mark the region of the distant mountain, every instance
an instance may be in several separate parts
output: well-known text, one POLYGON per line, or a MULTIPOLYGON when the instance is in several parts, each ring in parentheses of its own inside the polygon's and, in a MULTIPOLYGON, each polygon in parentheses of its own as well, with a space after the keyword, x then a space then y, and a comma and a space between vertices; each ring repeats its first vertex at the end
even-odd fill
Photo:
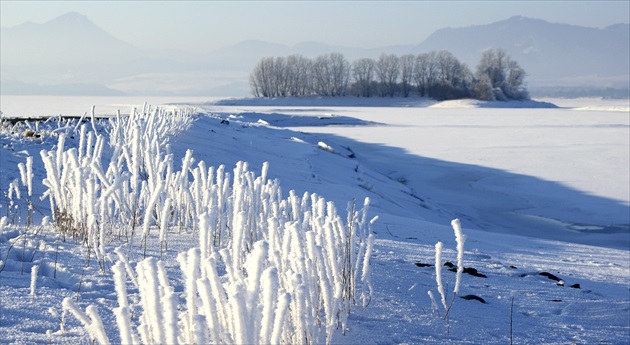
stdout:
POLYGON ((83 15, 75 12, 70 12, 40 25, 29 22, 10 28, 2 28, 2 41, 1 60, 3 65, 60 64, 108 63, 123 63, 138 59, 141 55, 140 49, 118 39, 104 31, 83 15))
POLYGON ((606 87, 618 83, 627 87, 630 73, 630 24, 618 24, 601 29, 547 22, 543 20, 516 16, 503 21, 482 25, 459 28, 446 28, 438 30, 421 43, 413 47, 409 52, 416 53, 445 49, 451 52, 474 69, 483 50, 489 48, 502 48, 527 71, 530 83, 545 85, 553 84, 568 85, 601 84, 606 87))
MULTIPOLYGON (((151 50, 141 49, 121 40, 106 32, 80 13, 70 12, 42 24, 28 22, 14 27, 3 27, 1 33, 0 63, 2 70, 1 77, 3 87, 0 91, 4 94, 22 92, 33 94, 79 94, 83 93, 108 95, 119 94, 128 90, 114 90, 106 86, 121 79, 149 73, 179 73, 197 68, 187 57, 181 58, 181 52, 174 53, 168 50, 151 50)), ((139 91, 131 86, 133 92, 139 91)))
POLYGON ((213 61, 230 61, 232 69, 249 64, 251 70, 257 61, 263 56, 284 56, 297 53, 310 57, 332 52, 341 52, 350 61, 363 57, 377 58, 381 53, 396 54, 417 54, 431 51, 448 50, 465 63, 474 71, 482 52, 489 48, 502 48, 526 70, 528 84, 541 87, 553 85, 574 86, 620 87, 627 88, 630 75, 630 24, 618 24, 602 29, 555 23, 518 16, 490 24, 456 28, 447 28, 439 29, 419 44, 391 46, 371 49, 327 45, 319 42, 305 42, 290 46, 260 41, 246 41, 213 52, 213 61))
POLYGON ((627 89, 630 78, 630 24, 619 24, 600 29, 553 23, 522 17, 514 17, 491 24, 438 30, 421 43, 369 49, 329 45, 321 42, 304 42, 291 46, 259 40, 249 40, 202 54, 183 54, 179 51, 140 49, 119 39, 104 31, 82 14, 71 12, 42 24, 26 23, 1 30, 0 48, 0 63, 3 88, 0 92, 69 92, 74 94, 80 91, 82 85, 91 93, 160 94, 226 96, 244 96, 249 94, 248 74, 262 57, 300 54, 311 58, 333 52, 340 52, 350 61, 365 57, 377 58, 381 54, 414 54, 443 49, 448 50, 474 70, 482 50, 489 48, 504 48, 528 73, 527 81, 530 87, 570 86, 607 87, 622 87, 627 89))

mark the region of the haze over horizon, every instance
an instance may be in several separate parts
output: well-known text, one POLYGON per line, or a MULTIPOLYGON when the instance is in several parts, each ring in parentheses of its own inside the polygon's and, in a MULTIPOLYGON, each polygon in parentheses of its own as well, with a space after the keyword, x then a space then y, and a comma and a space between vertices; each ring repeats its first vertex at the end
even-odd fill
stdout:
POLYGON ((319 1, 239 1, 235 2, 213 1, 104 2, 94 1, 4 1, 0 2, 1 28, 15 27, 26 22, 44 23, 69 12, 80 12, 105 31, 122 40, 140 48, 165 48, 197 52, 221 48, 248 40, 261 40, 290 46, 301 42, 310 41, 361 48, 372 48, 406 44, 419 44, 436 30, 447 27, 454 28, 485 24, 517 16, 522 16, 560 23, 590 27, 603 28, 614 24, 630 22, 630 1, 480 1, 470 2, 448 1, 341 1, 337 2, 319 1))
POLYGON ((508 2, 358 1, 325 2, 255 1, 230 2, 198 1, 119 2, 61 1, 42 2, 1 0, 1 94, 108 95, 188 95, 249 96, 248 75, 261 57, 300 54, 310 58, 333 52, 340 52, 350 61, 365 57, 376 58, 383 53, 401 55, 447 50, 474 70, 481 52, 491 47, 505 49, 525 68, 530 86, 574 86, 628 88, 629 73, 628 56, 630 1, 512 1, 508 2))

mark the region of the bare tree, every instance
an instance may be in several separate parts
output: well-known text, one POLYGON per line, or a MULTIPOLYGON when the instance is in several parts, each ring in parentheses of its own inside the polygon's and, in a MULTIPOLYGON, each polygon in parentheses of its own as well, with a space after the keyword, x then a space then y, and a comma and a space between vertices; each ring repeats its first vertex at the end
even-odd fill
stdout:
POLYGON ((286 85, 287 89, 287 95, 296 97, 307 96, 311 93, 311 81, 310 74, 311 62, 309 59, 297 54, 286 57, 286 71, 285 75, 287 79, 286 85))
POLYGON ((381 96, 388 96, 393 97, 395 93, 397 80, 400 72, 399 67, 399 59, 396 55, 392 54, 382 54, 379 58, 376 63, 376 70, 377 78, 380 84, 381 90, 381 96))
POLYGON ((455 56, 450 52, 445 50, 441 50, 436 53, 436 61, 438 69, 438 77, 443 85, 445 83, 451 84, 454 79, 456 74, 459 67, 459 62, 455 56))
POLYGON ((412 86, 411 84, 413 80, 414 70, 415 58, 412 54, 402 55, 399 59, 400 70, 401 84, 401 92, 403 97, 408 97, 410 93, 412 86))
POLYGON ((273 95, 269 97, 283 97, 287 96, 288 72, 286 65, 286 58, 282 57, 275 57, 273 65, 273 70, 272 74, 273 78, 273 95))
POLYGON ((501 49, 493 50, 495 49, 487 49, 482 52, 477 68, 477 77, 480 78, 485 75, 490 82, 493 88, 501 87, 501 85, 505 80, 505 67, 508 65, 506 60, 507 56, 505 50, 501 49))
POLYGON ((450 52, 444 50, 436 53, 436 60, 438 80, 436 87, 431 90, 430 96, 437 99, 454 99, 466 97, 470 94, 469 88, 472 80, 472 75, 466 65, 462 63, 450 52))
POLYGON ((350 64, 341 53, 331 53, 329 57, 330 63, 330 68, 332 87, 332 92, 331 96, 345 96, 348 85, 350 73, 350 64))
POLYGON ((315 91, 316 94, 322 96, 341 96, 345 95, 348 84, 350 72, 350 65, 340 52, 318 56, 312 64, 312 73, 315 91))
POLYGON ((475 86, 474 84, 473 92, 476 98, 480 100, 491 101, 496 99, 493 92, 493 88, 490 80, 487 75, 482 75, 480 79, 476 81, 475 86))
POLYGON ((255 71, 252 71, 249 76, 249 80, 250 90, 251 94, 255 97, 264 97, 262 94, 261 86, 259 84, 259 80, 260 79, 256 78, 255 71))
POLYGON ((313 82, 314 90, 315 94, 322 96, 332 96, 332 85, 330 68, 331 69, 329 58, 328 59, 328 55, 319 55, 314 61, 312 65, 311 74, 313 78, 313 82))
POLYGON ((365 58, 349 63, 341 53, 334 53, 318 56, 314 61, 299 55, 293 55, 286 57, 264 57, 257 64, 249 77, 251 92, 256 97, 279 97, 292 96, 296 97, 314 95, 333 97, 346 95, 349 89, 356 96, 371 97, 378 91, 381 97, 397 95, 398 90, 400 95, 408 97, 415 84, 421 97, 426 96, 441 100, 469 97, 473 96, 483 100, 527 99, 529 96, 525 87, 525 71, 501 49, 495 50, 490 49, 482 53, 474 77, 466 64, 462 63, 451 53, 445 50, 420 54, 418 56, 406 55, 399 57, 393 54, 382 54, 377 60, 365 58), (349 84, 351 73, 353 84, 349 84))
MULTIPOLYGON (((518 64, 516 61, 512 60, 504 49, 489 49, 482 52, 479 62, 477 66, 476 75, 477 83, 488 83, 492 88, 494 96, 490 98, 499 100, 510 99, 527 99, 528 95, 524 85, 526 73, 518 64)), ((482 91, 485 87, 479 87, 482 91)), ((481 98, 484 95, 477 95, 481 98)))
POLYGON ((274 65, 276 60, 272 57, 264 57, 259 61, 250 75, 250 87, 253 95, 257 97, 275 97, 276 96, 275 75, 274 77, 275 69, 274 65))
POLYGON ((418 89, 420 96, 424 97, 430 95, 432 88, 436 85, 437 75, 436 53, 433 50, 432 52, 420 54, 416 57, 415 61, 413 78, 418 89))
POLYGON ((373 87, 375 68, 376 63, 373 59, 367 58, 360 58, 362 59, 355 60, 352 65, 352 73, 353 75, 356 93, 357 96, 367 97, 371 97, 373 93, 373 87))
POLYGON ((506 83, 505 92, 507 97, 511 99, 521 100, 525 99, 529 99, 529 94, 525 86, 525 81, 526 73, 523 68, 520 67, 516 61, 510 59, 508 62, 506 83))

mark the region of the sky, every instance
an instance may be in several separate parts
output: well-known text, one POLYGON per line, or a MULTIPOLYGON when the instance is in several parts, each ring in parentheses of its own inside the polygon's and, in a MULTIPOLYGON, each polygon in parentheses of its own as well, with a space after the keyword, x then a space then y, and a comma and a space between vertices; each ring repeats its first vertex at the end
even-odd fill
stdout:
POLYGON ((629 0, 611 1, 24 1, 0 0, 1 27, 11 27, 26 22, 43 23, 68 12, 74 11, 83 14, 107 32, 129 43, 142 48, 168 47, 188 51, 198 51, 224 47, 246 40, 254 39, 290 45, 306 41, 316 41, 336 45, 371 48, 402 44, 418 44, 436 30, 446 27, 461 27, 487 24, 518 15, 560 23, 602 28, 612 24, 630 22, 630 4, 629 0))

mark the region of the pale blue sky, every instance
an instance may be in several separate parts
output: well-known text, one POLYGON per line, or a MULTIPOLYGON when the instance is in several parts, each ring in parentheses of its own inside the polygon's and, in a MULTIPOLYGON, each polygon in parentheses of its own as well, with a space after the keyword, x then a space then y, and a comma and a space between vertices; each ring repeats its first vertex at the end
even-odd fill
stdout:
POLYGON ((11 27, 27 21, 42 23, 70 11, 82 13, 103 29, 121 39, 140 47, 167 46, 191 51, 226 46, 250 39, 256 39, 291 45, 304 41, 318 41, 332 44, 370 48, 390 45, 419 43, 438 28, 486 24, 519 15, 555 22, 594 27, 604 27, 612 24, 629 22, 630 4, 629 0, 609 1, 22 1, 0 0, 1 27, 11 27))

